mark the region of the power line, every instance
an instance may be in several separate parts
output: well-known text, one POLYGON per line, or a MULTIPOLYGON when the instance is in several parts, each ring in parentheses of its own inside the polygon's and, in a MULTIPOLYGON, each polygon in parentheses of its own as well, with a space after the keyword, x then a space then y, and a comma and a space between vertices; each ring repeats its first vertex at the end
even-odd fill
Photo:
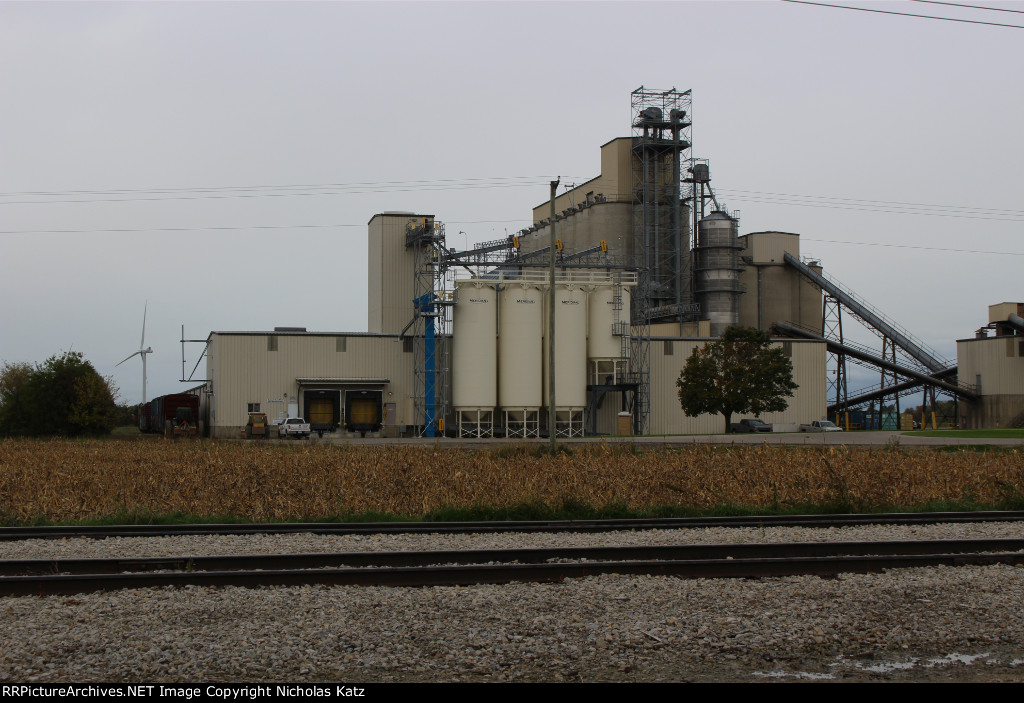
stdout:
POLYGON ((806 242, 829 243, 860 246, 873 246, 891 248, 911 249, 955 253, 963 253, 997 255, 1006 256, 1024 256, 1024 252, 1013 252, 948 248, 917 245, 906 245, 885 243, 869 242, 856 242, 845 240, 841 240, 819 239, 801 236, 801 240, 806 242))
POLYGON ((840 5, 836 5, 805 0, 779 0, 783 2, 832 8, 884 14, 945 21, 1002 27, 1024 29, 1023 25, 1017 25, 997 23, 974 20, 961 19, 939 16, 931 16, 868 8, 840 5))
MULTIPOLYGON (((123 202, 149 202, 209 199, 321 196, 392 192, 428 192, 442 190, 525 186, 539 183, 498 182, 484 183, 467 182, 499 179, 452 179, 441 181, 409 181, 381 182, 381 185, 394 186, 375 189, 362 187, 374 184, 335 184, 336 187, 349 187, 345 192, 318 192, 264 193, 244 194, 250 190, 300 188, 315 188, 319 186, 259 186, 155 190, 117 191, 37 191, 41 194, 76 193, 98 193, 137 192, 141 193, 186 192, 219 192, 244 191, 222 195, 186 196, 163 198, 132 198, 29 201, 9 201, 1 204, 37 204, 123 202)), ((867 211, 900 214, 908 214, 1002 221, 1020 221, 1018 217, 1024 217, 1024 211, 1018 210, 922 203, 916 203, 755 191, 736 189, 720 189, 721 194, 754 203, 867 211), (919 211, 926 207, 930 211, 919 211)))
POLYGON ((891 201, 875 201, 826 195, 804 195, 793 193, 770 192, 759 190, 744 190, 720 188, 719 192, 724 197, 736 197, 741 202, 762 203, 768 205, 791 205, 822 208, 832 208, 838 210, 860 210, 866 212, 879 212, 947 217, 960 217, 976 219, 1005 219, 1011 222, 1016 222, 1018 217, 1024 218, 1024 210, 1010 210, 953 205, 937 205, 926 203, 902 203, 891 201), (938 212, 921 211, 920 208, 927 208, 938 212), (1006 217, 984 217, 989 215, 1006 217))
POLYGON ((48 191, 24 191, 0 193, 3 196, 45 195, 96 194, 151 193, 200 192, 209 192, 231 190, 253 190, 312 189, 357 186, 401 185, 435 183, 457 183, 481 181, 542 180, 547 176, 507 176, 505 177, 470 177, 455 179, 420 179, 396 181, 374 181, 308 184, 286 184, 243 186, 194 186, 178 188, 85 190, 79 189, 48 191))
MULTIPOLYGON (((138 233, 228 231, 276 230, 285 229, 327 229, 365 227, 363 223, 354 224, 333 224, 317 225, 311 224, 279 225, 227 226, 154 228, 130 228, 78 230, 42 230, 0 231, 0 234, 93 234, 108 233, 113 234, 138 233)), ((823 239, 801 236, 801 241, 839 244, 864 247, 878 247, 897 248, 957 253, 966 253, 1011 256, 1024 256, 1024 252, 980 250, 950 248, 918 245, 906 245, 886 243, 823 239)), ((485 220, 463 221, 445 220, 450 224, 501 224, 523 222, 522 220, 485 220)))
MULTIPOLYGON (((114 234, 129 233, 182 232, 270 230, 293 229, 324 229, 366 227, 365 223, 353 224, 321 224, 265 225, 235 226, 172 227, 120 228, 90 229, 19 230, 8 230, 0 231, 4 235, 47 234, 95 234, 110 233, 114 234)), ((444 220, 447 224, 495 224, 524 223, 525 220, 513 220, 486 220, 464 221, 444 220)))
POLYGON ((0 201, 0 205, 25 204, 59 204, 74 203, 166 201, 246 198, 322 196, 398 192, 432 191, 533 186, 542 185, 545 181, 532 177, 509 177, 505 178, 444 179, 438 180, 325 184, 317 185, 299 185, 164 189, 128 189, 101 191, 73 190, 65 191, 32 191, 0 193, 0 197, 30 197, 96 195, 109 195, 113 196, 134 194, 165 195, 170 197, 129 197, 57 199, 0 201), (287 191, 275 193, 267 190, 287 191))
POLYGON ((932 212, 894 205, 886 207, 880 206, 866 206, 849 203, 811 202, 775 198, 749 197, 740 198, 740 202, 774 205, 822 208, 826 209, 923 216, 1010 222, 1024 222, 1024 213, 1006 212, 1006 216, 998 216, 1000 211, 986 212, 982 211, 981 214, 970 214, 974 211, 967 209, 964 213, 952 212, 932 212))
POLYGON ((913 2, 919 2, 928 4, 943 5, 961 8, 976 9, 991 11, 997 11, 1024 14, 1024 10, 1019 10, 1003 8, 969 5, 950 2, 942 2, 938 0, 909 0, 913 2))
POLYGON ((784 198, 797 198, 813 200, 834 201, 842 203, 858 203, 921 208, 946 209, 955 211, 963 210, 988 214, 997 214, 1024 215, 1024 210, 1017 210, 990 208, 984 208, 969 206, 944 205, 929 203, 911 203, 899 201, 889 201, 868 199, 848 198, 837 196, 822 196, 733 189, 718 189, 721 193, 750 194, 762 196, 778 196, 784 198))

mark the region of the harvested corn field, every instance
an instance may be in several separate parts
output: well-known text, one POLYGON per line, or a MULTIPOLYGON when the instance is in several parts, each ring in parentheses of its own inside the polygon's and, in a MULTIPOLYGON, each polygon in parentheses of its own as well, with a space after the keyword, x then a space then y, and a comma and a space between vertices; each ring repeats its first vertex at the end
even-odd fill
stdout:
POLYGON ((9 524, 43 519, 56 522, 82 521, 127 512, 159 514, 231 515, 253 521, 307 519, 370 511, 417 516, 443 508, 541 503, 555 508, 569 501, 597 507, 615 504, 635 511, 664 506, 705 509, 723 505, 782 508, 809 504, 860 507, 909 506, 968 498, 982 505, 996 505, 1024 494, 1024 452, 963 452, 901 451, 896 449, 749 447, 695 447, 634 453, 619 446, 593 445, 553 457, 526 447, 470 450, 411 447, 273 446, 208 442, 34 441, 0 441, 0 519, 9 524))

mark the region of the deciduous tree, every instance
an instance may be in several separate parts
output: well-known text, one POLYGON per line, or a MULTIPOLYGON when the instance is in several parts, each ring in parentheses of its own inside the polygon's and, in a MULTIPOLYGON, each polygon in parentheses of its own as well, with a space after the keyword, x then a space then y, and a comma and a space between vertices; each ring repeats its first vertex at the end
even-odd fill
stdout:
POLYGON ((709 413, 720 413, 724 416, 726 433, 730 430, 731 416, 736 413, 748 413, 757 416, 765 412, 785 410, 796 386, 792 379, 793 364, 781 348, 773 347, 767 334, 754 328, 735 326, 726 329, 721 338, 693 351, 676 383, 681 406, 688 417, 709 413))
POLYGON ((95 436, 108 434, 114 426, 116 415, 115 397, 118 391, 109 379, 102 378, 80 352, 65 352, 33 367, 25 363, 5 364, 0 371, 0 435, 28 435, 95 436))

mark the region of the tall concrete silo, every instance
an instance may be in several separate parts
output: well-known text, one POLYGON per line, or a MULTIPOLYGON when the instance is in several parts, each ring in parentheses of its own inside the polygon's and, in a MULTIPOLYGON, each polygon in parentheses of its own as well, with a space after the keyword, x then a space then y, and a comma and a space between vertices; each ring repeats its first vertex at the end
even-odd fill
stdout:
MULTIPOLYGON (((560 282, 555 285, 555 326, 557 330, 555 349, 556 395, 556 431, 562 436, 583 436, 584 410, 587 402, 586 377, 587 347, 587 292, 582 285, 570 282, 560 282)), ((544 404, 549 406, 549 366, 548 355, 544 354, 544 383, 543 390, 544 404)), ((547 327, 545 314, 545 333, 547 327)))
POLYGON ((497 325, 497 293, 495 283, 476 279, 456 281, 453 315, 453 407, 456 414, 460 436, 488 437, 493 435, 493 414, 498 402, 497 354, 498 350, 497 325))
POLYGON ((502 412, 507 436, 539 436, 539 418, 542 399, 542 343, 543 293, 540 285, 528 283, 506 282, 498 295, 499 307, 498 357, 499 361, 498 404, 502 412))

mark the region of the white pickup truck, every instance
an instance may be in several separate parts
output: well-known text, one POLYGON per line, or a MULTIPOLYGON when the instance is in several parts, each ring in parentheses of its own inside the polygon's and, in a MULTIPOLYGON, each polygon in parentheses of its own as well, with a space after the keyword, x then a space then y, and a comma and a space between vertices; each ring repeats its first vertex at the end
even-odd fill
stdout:
POLYGON ((309 437, 311 432, 310 424, 300 417, 290 417, 281 422, 278 426, 278 437, 282 438, 287 437, 309 437))
POLYGON ((840 428, 830 421, 821 420, 823 421, 814 421, 808 424, 800 424, 800 432, 825 432, 844 431, 840 428))

